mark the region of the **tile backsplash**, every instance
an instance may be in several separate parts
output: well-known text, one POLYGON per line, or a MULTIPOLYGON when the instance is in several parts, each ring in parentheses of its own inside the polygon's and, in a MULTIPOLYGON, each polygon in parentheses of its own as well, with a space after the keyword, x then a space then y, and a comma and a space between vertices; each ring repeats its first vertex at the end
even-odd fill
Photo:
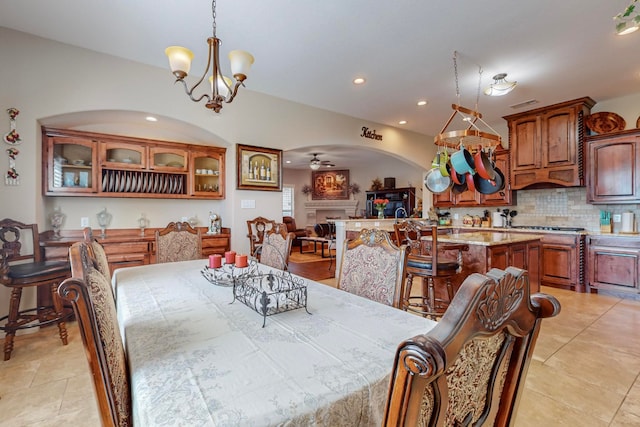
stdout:
MULTIPOLYGON (((594 205, 586 203, 586 187, 580 187, 533 190, 517 190, 517 205, 507 207, 518 212, 513 219, 513 225, 536 225, 582 227, 589 231, 596 232, 600 231, 600 211, 604 210, 610 212, 614 215, 621 214, 625 212, 634 212, 636 219, 636 230, 638 230, 638 220, 640 216, 640 208, 638 204, 613 205, 594 205)), ((481 216, 486 209, 491 212, 504 208, 489 207, 485 208, 453 208, 449 210, 452 215, 454 225, 462 225, 462 217, 466 214, 481 216), (455 214, 458 214, 458 219, 455 219, 455 214)), ((614 232, 620 231, 621 222, 613 222, 614 232)))

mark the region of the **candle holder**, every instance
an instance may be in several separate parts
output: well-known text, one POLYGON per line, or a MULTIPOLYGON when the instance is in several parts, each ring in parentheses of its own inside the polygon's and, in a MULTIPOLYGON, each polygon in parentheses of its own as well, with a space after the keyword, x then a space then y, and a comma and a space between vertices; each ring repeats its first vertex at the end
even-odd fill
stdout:
POLYGON ((60 233, 60 229, 65 219, 66 215, 60 211, 60 207, 57 207, 51 214, 49 218, 54 234, 51 238, 57 240, 61 239, 60 233))
POLYGON ((98 223, 101 228, 101 238, 105 238, 106 236, 106 229, 109 225, 113 216, 109 213, 108 213, 106 208, 105 208, 97 214, 98 223))
POLYGON ((247 267, 238 267, 233 263, 224 263, 220 268, 211 268, 206 265, 200 273, 210 282, 215 285, 223 287, 232 287, 235 283, 252 274, 256 274, 258 270, 258 261, 254 258, 250 258, 247 267))
POLYGON ((145 234, 145 229, 147 228, 149 224, 149 220, 146 218, 144 213, 142 213, 140 218, 137 221, 139 225, 140 230, 141 230, 140 234, 143 238, 145 234))

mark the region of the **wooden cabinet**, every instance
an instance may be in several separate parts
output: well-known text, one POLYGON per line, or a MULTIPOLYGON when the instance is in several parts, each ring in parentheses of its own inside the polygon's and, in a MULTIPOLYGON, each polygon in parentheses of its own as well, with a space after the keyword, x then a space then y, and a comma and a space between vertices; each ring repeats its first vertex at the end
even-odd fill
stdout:
POLYGON ((450 191, 438 194, 433 194, 433 207, 468 207, 491 206, 510 206, 516 203, 516 195, 511 191, 510 180, 510 169, 509 150, 500 149, 495 151, 495 165, 503 172, 506 181, 504 190, 491 194, 484 194, 474 191, 466 191, 460 194, 455 195, 450 191))
POLYGON ((551 185, 568 187, 585 185, 584 178, 584 141, 585 137, 583 120, 595 103, 591 98, 585 97, 574 100, 503 117, 508 121, 509 133, 509 147, 511 154, 511 189, 516 190, 528 187, 542 187, 551 185))
POLYGON ((48 128, 42 127, 43 153, 43 194, 51 196, 86 196, 135 198, 184 198, 223 199, 225 194, 225 148, 202 146, 113 135, 48 128))
POLYGON ((412 214, 415 207, 415 187, 405 187, 407 188, 387 189, 376 191, 366 191, 366 217, 377 217, 378 212, 373 202, 376 199, 387 199, 390 201, 384 210, 384 216, 388 218, 394 218, 397 209, 402 208, 406 210, 408 217, 412 214))
POLYGON ((195 197, 213 199, 224 199, 225 195, 224 177, 225 175, 225 150, 211 148, 207 150, 195 151, 190 152, 190 167, 192 179, 189 185, 189 194, 195 197))
POLYGON ((573 290, 579 292, 585 292, 584 268, 585 266, 585 235, 556 234, 548 233, 542 238, 541 275, 541 285, 573 290))
MULTIPOLYGON (((115 229, 107 230, 106 237, 102 238, 98 233, 93 235, 104 248, 111 272, 118 268, 145 265, 156 262, 155 234, 156 228, 148 228, 142 236, 139 229, 115 229)), ((83 240, 82 230, 62 230, 62 239, 52 239, 53 231, 41 232, 40 240, 46 260, 59 260, 68 259, 68 248, 75 242, 83 240)), ((202 241, 202 257, 205 258, 212 254, 223 254, 230 249, 231 234, 229 228, 222 228, 221 234, 209 235, 206 227, 199 227, 202 241)))
POLYGON ((540 284, 540 249, 541 245, 539 240, 532 241, 507 245, 487 246, 487 268, 494 268, 505 269, 510 266, 520 268, 528 271, 531 288, 531 292, 538 292, 540 284))
POLYGON ((636 237, 601 236, 587 236, 588 256, 588 285, 590 290, 594 291, 603 290, 616 292, 624 294, 640 294, 640 238, 636 237))
POLYGON ((604 203, 640 203, 640 130, 635 129, 616 133, 588 137, 587 166, 587 202, 595 204, 604 203))
POLYGON ((73 137, 66 137, 51 135, 44 143, 43 163, 45 167, 43 171, 43 193, 49 195, 88 195, 98 192, 97 165, 98 158, 97 151, 97 144, 95 140, 73 137))

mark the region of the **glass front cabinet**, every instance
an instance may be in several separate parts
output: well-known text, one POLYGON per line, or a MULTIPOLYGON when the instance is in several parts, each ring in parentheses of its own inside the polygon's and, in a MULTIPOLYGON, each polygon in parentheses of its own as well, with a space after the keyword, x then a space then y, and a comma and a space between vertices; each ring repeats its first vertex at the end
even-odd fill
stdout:
POLYGON ((225 187, 224 183, 225 173, 225 149, 211 148, 204 151, 194 151, 190 153, 190 165, 191 177, 190 194, 195 197, 200 197, 210 199, 224 199, 225 195, 225 187))
POLYGON ((205 146, 79 131, 48 128, 42 127, 43 147, 43 194, 55 196, 92 196, 107 197, 224 199, 225 194, 225 148, 205 146))
POLYGON ((72 137, 52 136, 46 142, 47 169, 44 182, 44 194, 49 195, 55 195, 65 193, 83 195, 97 192, 97 144, 95 140, 72 137))

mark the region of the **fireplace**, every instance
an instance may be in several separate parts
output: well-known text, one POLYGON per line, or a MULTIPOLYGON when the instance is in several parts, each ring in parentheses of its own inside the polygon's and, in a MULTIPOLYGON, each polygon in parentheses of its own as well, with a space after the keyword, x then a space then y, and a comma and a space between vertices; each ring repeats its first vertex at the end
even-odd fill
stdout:
POLYGON ((306 226, 313 226, 317 223, 326 222, 327 217, 338 217, 344 219, 348 219, 349 216, 356 216, 357 200, 313 200, 305 202, 306 220, 306 226))

